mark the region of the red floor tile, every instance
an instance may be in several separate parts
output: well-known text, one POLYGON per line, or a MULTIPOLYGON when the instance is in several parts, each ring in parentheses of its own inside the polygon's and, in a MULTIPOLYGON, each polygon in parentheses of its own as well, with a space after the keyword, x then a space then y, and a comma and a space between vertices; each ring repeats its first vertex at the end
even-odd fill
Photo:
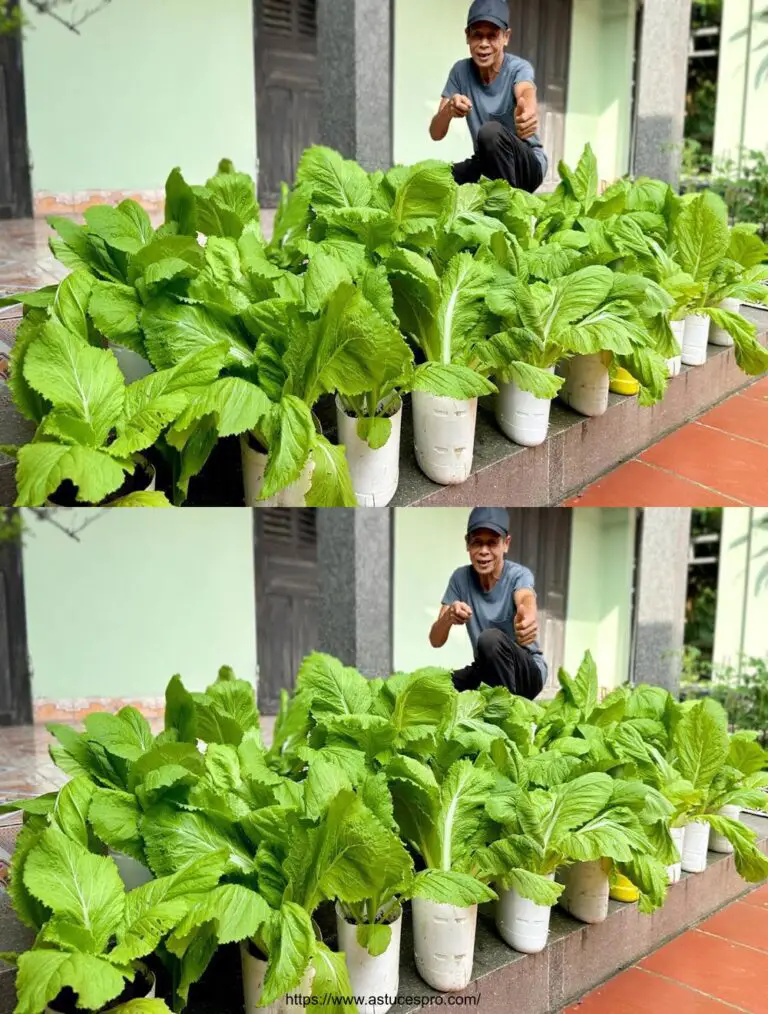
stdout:
POLYGON ((702 416, 697 422, 722 431, 758 442, 768 446, 768 394, 764 401, 740 396, 731 398, 702 416))
POLYGON ((565 1014, 648 1014, 651 1010, 657 1014, 666 1014, 670 1010, 677 1014, 726 1014, 733 1009, 712 998, 637 968, 630 968, 594 991, 577 1003, 566 1009, 565 1014))
POLYGON ((753 1014, 768 1014, 768 954, 694 930, 685 933, 640 962, 640 967, 660 974, 738 1007, 753 1014))
POLYGON ((768 953, 768 902, 765 907, 746 904, 740 901, 722 910, 697 926, 698 930, 726 938, 731 941, 753 947, 768 953))
POLYGON ((759 400, 768 399, 768 377, 766 377, 749 386, 742 391, 742 395, 749 398, 759 400))
POLYGON ((742 901, 747 904, 768 908, 768 883, 745 895, 742 901))
POLYGON ((637 459, 633 459, 594 483, 580 495, 565 502, 564 506, 642 507, 649 506, 690 506, 694 507, 739 505, 740 501, 708 489, 698 484, 654 467, 637 459))
POLYGON ((748 505, 760 506, 768 503, 768 447, 694 423, 684 427, 642 453, 640 460, 674 472, 680 476, 709 487, 748 505))

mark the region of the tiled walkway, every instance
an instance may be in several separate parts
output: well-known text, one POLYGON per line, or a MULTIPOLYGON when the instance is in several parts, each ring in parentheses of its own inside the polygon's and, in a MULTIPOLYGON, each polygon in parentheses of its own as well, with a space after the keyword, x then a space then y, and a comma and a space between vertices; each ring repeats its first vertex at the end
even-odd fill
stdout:
POLYGON ((762 506, 768 503, 768 377, 764 377, 668 436, 586 488, 581 493, 565 502, 564 506, 621 507, 634 506, 762 506))
POLYGON ((568 1008, 565 1014, 727 1014, 738 1011, 748 1014, 768 1014, 768 885, 764 885, 673 940, 568 1008))

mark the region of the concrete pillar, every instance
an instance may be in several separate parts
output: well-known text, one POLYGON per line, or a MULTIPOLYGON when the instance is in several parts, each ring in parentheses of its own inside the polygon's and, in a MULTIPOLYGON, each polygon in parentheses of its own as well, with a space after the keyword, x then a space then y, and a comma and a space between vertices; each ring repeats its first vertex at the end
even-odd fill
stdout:
POLYGON ((392 17, 390 0, 318 0, 318 64, 321 87, 320 141, 348 158, 356 160, 368 171, 385 170, 392 166, 392 56, 391 47, 392 17))
POLYGON ((634 682, 661 686, 676 694, 679 686, 684 636, 691 512, 691 508, 648 508, 642 511, 639 531, 636 588, 634 659, 632 678, 634 682))
POLYGON ((392 549, 390 508, 347 509, 327 508, 317 510, 317 556, 320 581, 319 630, 319 649, 337 657, 345 664, 356 667, 367 676, 387 677, 392 671, 392 549))
POLYGON ((691 10, 690 0, 644 0, 636 77, 636 135, 633 173, 665 180, 675 186, 679 179, 687 84, 691 10))

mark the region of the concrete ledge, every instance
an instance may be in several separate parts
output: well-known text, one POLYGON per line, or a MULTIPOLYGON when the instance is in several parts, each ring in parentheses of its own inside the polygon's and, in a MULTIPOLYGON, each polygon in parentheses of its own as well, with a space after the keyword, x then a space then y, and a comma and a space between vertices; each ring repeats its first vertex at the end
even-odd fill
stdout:
MULTIPOLYGON (((684 367, 680 375, 671 381, 663 402, 649 408, 640 407, 637 398, 610 394, 608 411, 601 417, 588 418, 578 415, 555 399, 553 403, 548 441, 536 448, 522 448, 509 441, 497 428, 492 413, 481 405, 478 415, 473 471, 468 481, 459 486, 443 487, 432 483, 418 468, 413 450, 413 428, 408 404, 403 421, 400 485, 392 506, 473 506, 477 504, 500 506, 555 506, 590 483, 754 381, 738 368, 733 350, 709 345, 707 363, 699 368, 684 367)), ((744 315, 759 326, 762 343, 768 347, 768 312, 745 307, 744 315)))
MULTIPOLYGON (((600 925, 584 925, 557 908, 553 910, 548 948, 538 955, 522 955, 507 947, 496 933, 491 917, 481 913, 478 920, 473 981, 462 996, 478 997, 471 1009, 484 1014, 552 1014, 712 913, 753 889, 737 875, 732 857, 709 853, 707 870, 699 875, 686 875, 670 889, 665 905, 651 916, 641 915, 636 905, 611 902, 608 919, 600 925)), ((237 947, 222 948, 200 984, 192 988, 188 1014, 242 1014, 242 998, 237 947)), ((429 998, 440 996, 421 980, 415 968, 410 914, 407 910, 403 925, 400 997, 418 997, 422 1003, 399 1003, 393 1010, 413 1013, 427 1005, 429 998)), ((15 918, 6 895, 0 892, 0 951, 28 946, 30 934, 15 918)), ((12 1014, 15 1003, 13 984, 14 972, 0 962, 0 1014, 12 1014)), ((768 853, 768 818, 744 814, 744 822, 758 832, 762 850, 768 853)), ((335 945, 334 916, 326 910, 319 919, 326 941, 335 945)))

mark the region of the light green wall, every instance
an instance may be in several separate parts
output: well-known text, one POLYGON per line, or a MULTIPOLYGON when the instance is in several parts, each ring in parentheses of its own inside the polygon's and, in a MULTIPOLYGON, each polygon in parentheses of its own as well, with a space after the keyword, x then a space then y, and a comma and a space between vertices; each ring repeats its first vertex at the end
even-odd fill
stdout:
POLYGON ((445 647, 433 649, 428 641, 429 629, 439 613, 441 600, 453 570, 469 562, 464 539, 469 511, 462 508, 405 508, 396 510, 394 527, 393 596, 393 663, 396 671, 408 671, 430 665, 454 669, 472 662, 472 650, 465 630, 454 626, 445 647))
POLYGON ((440 143, 432 142, 428 132, 430 122, 439 105, 442 91, 453 63, 469 55, 464 36, 468 6, 467 0, 394 0, 395 43, 393 51, 394 131, 394 162, 407 165, 428 158, 456 161, 472 156, 472 143, 466 123, 456 120, 452 122, 447 137, 440 143))
POLYGON ((728 508, 723 511, 714 649, 713 657, 716 664, 737 664, 740 654, 762 657, 768 657, 768 524, 768 508, 728 508))
MULTIPOLYGON (((633 510, 626 509, 574 508, 565 645, 565 667, 575 672, 587 648, 596 656, 601 685, 609 689, 622 683, 628 676, 631 624, 631 605, 635 519, 633 510)), ((468 510, 456 508, 397 509, 394 528, 393 633, 395 669, 407 671, 430 664, 452 669, 471 663, 472 653, 466 631, 454 627, 444 648, 435 650, 428 643, 429 630, 439 611, 441 599, 452 571, 468 562, 464 541, 468 510)))
POLYGON ((24 66, 28 124, 34 189, 58 194, 87 190, 152 190, 162 188, 170 170, 178 165, 192 182, 202 182, 212 175, 220 158, 229 156, 244 172, 255 172, 256 136, 252 14, 252 0, 216 0, 216 4, 203 4, 198 0, 115 0, 83 24, 78 36, 51 19, 27 10, 32 26, 24 33, 24 66))
POLYGON ((635 510, 620 508, 579 508, 573 510, 573 521, 565 646, 565 669, 572 673, 577 670, 585 651, 591 650, 597 664, 600 686, 608 690, 620 685, 628 678, 631 641, 632 589, 634 564, 635 510))
POLYGON ((596 154, 601 179, 609 182, 628 172, 631 131, 632 73, 635 39, 634 0, 574 0, 565 139, 565 160, 570 166, 577 162, 586 144, 590 142, 596 154))
MULTIPOLYGON (((168 510, 128 508, 103 511, 76 539, 25 512, 29 530, 25 538, 23 556, 29 646, 35 698, 130 697, 161 697, 171 676, 178 672, 192 689, 202 689, 214 679, 221 664, 229 664, 240 677, 253 681, 256 671, 255 598, 251 511, 235 508, 168 510)), ((75 531, 94 509, 61 512, 57 520, 75 531)))
POLYGON ((714 146, 715 156, 735 158, 740 146, 765 151, 768 147, 768 23, 757 19, 766 4, 754 0, 751 45, 747 37, 749 18, 750 0, 723 0, 714 146), (746 109, 744 100, 746 88, 746 109))

